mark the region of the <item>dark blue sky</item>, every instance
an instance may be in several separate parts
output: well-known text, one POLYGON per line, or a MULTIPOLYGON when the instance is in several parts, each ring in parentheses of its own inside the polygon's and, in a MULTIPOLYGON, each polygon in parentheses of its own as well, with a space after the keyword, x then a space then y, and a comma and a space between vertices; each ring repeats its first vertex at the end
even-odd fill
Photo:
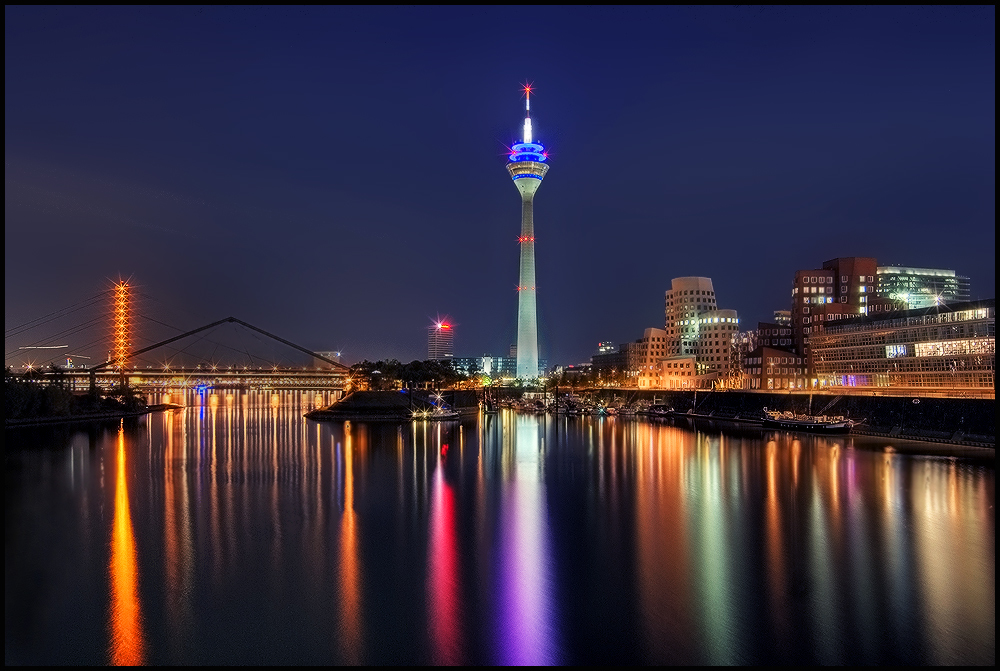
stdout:
POLYGON ((5 329, 93 296, 119 275, 132 277, 148 298, 144 310, 179 328, 193 328, 230 314, 313 349, 343 348, 345 359, 426 357, 426 325, 439 313, 455 320, 457 356, 504 352, 515 338, 519 197, 504 168, 504 146, 519 135, 523 105, 517 83, 533 80, 535 133, 549 148, 552 167, 535 201, 541 352, 552 363, 584 362, 601 339, 630 340, 663 323, 663 293, 676 275, 712 276, 721 307, 737 309, 746 326, 788 307, 793 272, 838 256, 875 256, 880 263, 951 268, 972 278, 973 297, 995 297, 995 8, 317 8, 9 8, 5 8, 5 329))

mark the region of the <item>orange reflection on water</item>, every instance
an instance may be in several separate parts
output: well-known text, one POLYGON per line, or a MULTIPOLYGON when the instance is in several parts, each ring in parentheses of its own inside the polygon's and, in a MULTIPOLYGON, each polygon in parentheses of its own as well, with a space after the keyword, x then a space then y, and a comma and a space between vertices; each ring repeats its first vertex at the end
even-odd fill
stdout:
POLYGON ((622 442, 635 445, 636 527, 637 590, 641 604, 646 645, 652 658, 664 663, 675 663, 690 657, 695 631, 691 620, 692 604, 690 578, 693 568, 688 560, 690 545, 686 520, 685 481, 685 447, 680 429, 659 425, 641 424, 633 437, 622 442))
POLYGON ((347 663, 358 664, 361 659, 361 617, 360 569, 358 558, 356 519, 354 508, 353 453, 352 433, 350 423, 346 421, 344 429, 343 471, 344 483, 344 499, 341 529, 340 598, 341 647, 347 663))
POLYGON ((130 512, 126 477, 124 429, 120 427, 118 435, 117 456, 117 469, 113 525, 111 543, 111 556, 109 566, 111 593, 110 627, 111 631, 110 659, 111 665, 140 665, 145 663, 145 641, 142 625, 141 607, 138 591, 138 578, 137 555, 130 512))
POLYGON ((765 536, 767 564, 767 575, 771 596, 771 606, 769 610, 776 633, 785 641, 789 641, 792 634, 792 626, 789 616, 788 585, 788 568, 785 557, 785 536, 780 495, 782 481, 779 475, 778 444, 772 439, 766 443, 766 477, 767 489, 765 519, 765 536))

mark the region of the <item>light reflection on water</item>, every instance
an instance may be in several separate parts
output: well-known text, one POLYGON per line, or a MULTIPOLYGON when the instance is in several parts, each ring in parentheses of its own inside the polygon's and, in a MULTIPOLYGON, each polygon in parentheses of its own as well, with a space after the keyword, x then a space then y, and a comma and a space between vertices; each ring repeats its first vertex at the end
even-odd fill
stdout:
POLYGON ((886 453, 874 439, 817 437, 710 427, 700 431, 632 418, 553 418, 502 413, 461 423, 315 424, 301 417, 319 402, 313 393, 234 393, 199 396, 192 407, 105 429, 7 432, 6 655, 7 663, 576 663, 584 660, 632 663, 993 663, 995 656, 995 536, 993 464, 886 453))
POLYGON ((141 605, 138 593, 139 579, 127 483, 124 429, 120 428, 118 433, 114 509, 111 545, 110 575, 111 591, 110 624, 110 664, 132 666, 145 664, 145 645, 142 623, 141 605))

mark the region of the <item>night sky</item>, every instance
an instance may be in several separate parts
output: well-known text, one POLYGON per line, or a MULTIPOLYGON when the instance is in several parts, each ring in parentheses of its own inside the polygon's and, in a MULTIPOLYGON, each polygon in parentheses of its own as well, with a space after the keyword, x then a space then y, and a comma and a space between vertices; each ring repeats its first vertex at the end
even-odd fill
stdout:
POLYGON ((535 136, 549 147, 551 168, 535 201, 540 355, 556 365, 587 361, 600 340, 629 341, 664 323, 663 298, 673 276, 711 276, 720 307, 738 309, 744 328, 788 308, 793 272, 838 256, 874 256, 880 263, 954 269, 972 279, 972 298, 995 297, 995 8, 839 8, 52 8, 7 6, 5 10, 5 330, 95 296, 121 275, 142 288, 145 312, 174 327, 190 329, 231 315, 314 350, 342 349, 345 362, 392 357, 405 361, 426 358, 426 326, 440 314, 456 323, 456 356, 504 353, 515 338, 520 198, 505 169, 505 147, 519 138, 524 106, 518 84, 531 81, 535 136))

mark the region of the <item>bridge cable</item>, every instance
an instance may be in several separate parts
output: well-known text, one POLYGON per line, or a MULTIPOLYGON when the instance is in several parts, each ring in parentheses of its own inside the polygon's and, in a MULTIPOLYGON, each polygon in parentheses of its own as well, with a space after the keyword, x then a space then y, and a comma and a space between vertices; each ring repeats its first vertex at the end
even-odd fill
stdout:
POLYGON ((25 330, 29 330, 48 322, 68 315, 79 310, 90 306, 109 295, 111 291, 107 290, 95 296, 90 297, 70 306, 61 309, 5 330, 5 338, 18 335, 25 330))
MULTIPOLYGON (((54 334, 32 342, 24 347, 44 347, 65 338, 67 336, 71 336, 87 330, 91 328, 103 320, 103 317, 98 317, 79 325, 74 326, 54 334)), ((23 350, 19 348, 5 353, 5 360, 17 354, 24 354, 23 350)))
MULTIPOLYGON (((211 339, 206 335, 201 339, 216 346, 216 352, 220 347, 241 354, 244 352, 223 342, 219 342, 211 339)), ((142 318, 160 325, 179 331, 183 332, 183 329, 160 321, 146 315, 138 315, 142 318)), ((169 349, 173 351, 175 356, 179 354, 185 354, 188 348, 180 349, 164 346, 165 349, 169 349)), ((210 359, 206 359, 192 354, 196 360, 212 363, 210 359)), ((141 359, 144 361, 149 361, 149 359, 141 359)), ((160 364, 154 360, 153 363, 160 364)))

